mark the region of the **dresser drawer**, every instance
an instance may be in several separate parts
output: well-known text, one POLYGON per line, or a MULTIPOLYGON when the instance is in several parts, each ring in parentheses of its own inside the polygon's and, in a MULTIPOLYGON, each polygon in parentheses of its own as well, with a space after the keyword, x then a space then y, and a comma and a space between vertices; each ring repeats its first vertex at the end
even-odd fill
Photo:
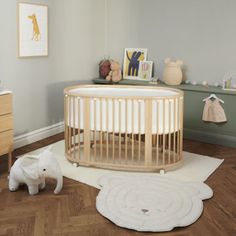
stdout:
POLYGON ((0 95, 0 115, 2 115, 12 113, 12 94, 7 94, 3 95, 0 95))
POLYGON ((7 131, 7 130, 11 130, 13 126, 13 119, 12 114, 8 114, 6 115, 0 115, 0 132, 7 131))
POLYGON ((2 155, 8 153, 11 148, 13 144, 13 130, 8 130, 10 131, 7 131, 0 133, 0 155, 2 155))

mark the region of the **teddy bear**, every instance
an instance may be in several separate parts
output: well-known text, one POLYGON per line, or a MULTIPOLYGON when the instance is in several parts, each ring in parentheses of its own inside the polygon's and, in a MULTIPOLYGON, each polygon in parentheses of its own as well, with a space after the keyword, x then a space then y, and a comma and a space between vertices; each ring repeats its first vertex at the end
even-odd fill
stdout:
POLYGON ((107 82, 108 81, 111 81, 116 83, 120 81, 122 79, 120 66, 119 62, 118 62, 114 60, 110 60, 111 65, 110 66, 111 71, 109 73, 106 77, 107 82))

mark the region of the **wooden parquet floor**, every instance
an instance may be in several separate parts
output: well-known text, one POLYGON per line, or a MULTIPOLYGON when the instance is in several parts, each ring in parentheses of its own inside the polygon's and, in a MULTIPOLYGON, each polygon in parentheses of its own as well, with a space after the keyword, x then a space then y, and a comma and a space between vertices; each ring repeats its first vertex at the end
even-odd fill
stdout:
MULTIPOLYGON (((16 236, 20 235, 27 236, 35 235, 36 236, 52 236, 56 235, 75 236, 90 236, 136 236, 146 235, 183 236, 222 236, 227 235, 232 236, 236 235, 236 149, 186 140, 184 142, 184 150, 200 154, 212 156, 225 159, 224 163, 208 178, 207 183, 214 191, 214 197, 210 200, 204 201, 204 212, 197 222, 185 228, 178 228, 170 232, 164 233, 141 233, 126 229, 120 228, 101 216, 96 210, 95 205, 95 200, 98 193, 97 189, 66 178, 64 178, 64 186, 60 195, 53 195, 53 190, 56 183, 52 180, 47 181, 47 185, 46 189, 35 196, 29 196, 25 186, 13 193, 9 192, 8 188, 7 157, 0 158, 0 235, 16 236)), ((38 148, 63 139, 63 133, 49 138, 21 148, 15 151, 16 156, 20 155, 38 148)))

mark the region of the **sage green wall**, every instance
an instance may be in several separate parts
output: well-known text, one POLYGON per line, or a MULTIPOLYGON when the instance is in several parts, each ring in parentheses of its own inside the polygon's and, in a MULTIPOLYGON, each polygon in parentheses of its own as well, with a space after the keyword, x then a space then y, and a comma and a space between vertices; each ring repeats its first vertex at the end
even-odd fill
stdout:
POLYGON ((17 21, 16 17, 17 7, 17 0, 1 0, 0 15, 0 27, 1 31, 0 50, 0 77, 6 89, 12 90, 14 94, 14 117, 15 135, 19 135, 63 121, 63 88, 68 85, 74 84, 79 81, 87 81, 96 76, 97 76, 97 63, 104 54, 105 32, 104 24, 105 18, 104 9, 105 0, 43 0, 27 1, 31 3, 40 3, 49 5, 49 56, 24 59, 17 58, 17 21))
POLYGON ((236 94, 217 94, 217 96, 221 98, 225 103, 222 106, 226 114, 227 122, 221 123, 211 123, 202 121, 202 115, 204 104, 201 99, 208 96, 212 93, 211 91, 207 92, 202 89, 202 91, 189 91, 185 90, 184 93, 185 98, 184 115, 184 138, 192 139, 210 143, 219 144, 226 146, 236 147, 236 119, 235 121, 236 114, 236 110, 231 108, 234 106, 236 99, 236 94))
POLYGON ((176 1, 170 0, 149 0, 145 1, 139 0, 109 0, 108 15, 108 32, 109 52, 112 57, 117 58, 121 61, 123 60, 123 49, 126 47, 141 47, 148 48, 148 58, 154 61, 155 65, 155 76, 162 76, 163 62, 164 58, 169 57, 176 59, 181 58, 185 64, 185 74, 188 79, 200 82, 205 80, 212 83, 217 82, 221 82, 222 77, 227 70, 236 69, 236 30, 236 13, 235 15, 236 4, 236 0, 180 0, 176 1))

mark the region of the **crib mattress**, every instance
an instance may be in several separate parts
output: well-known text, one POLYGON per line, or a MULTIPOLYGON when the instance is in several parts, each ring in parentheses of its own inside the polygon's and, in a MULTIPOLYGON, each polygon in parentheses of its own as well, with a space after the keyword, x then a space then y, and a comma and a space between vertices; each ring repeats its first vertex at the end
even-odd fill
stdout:
POLYGON ((152 109, 151 113, 148 116, 150 120, 153 134, 164 134, 176 132, 180 129, 179 118, 179 99, 176 99, 180 96, 178 90, 160 88, 156 89, 142 88, 137 87, 133 88, 120 87, 116 88, 108 87, 80 87, 82 88, 71 89, 68 93, 73 94, 73 98, 68 100, 68 106, 70 111, 67 115, 67 124, 71 127, 83 129, 84 127, 84 99, 89 97, 90 113, 90 130, 95 131, 122 133, 144 134, 145 132, 146 107, 146 101, 151 99, 152 109))

